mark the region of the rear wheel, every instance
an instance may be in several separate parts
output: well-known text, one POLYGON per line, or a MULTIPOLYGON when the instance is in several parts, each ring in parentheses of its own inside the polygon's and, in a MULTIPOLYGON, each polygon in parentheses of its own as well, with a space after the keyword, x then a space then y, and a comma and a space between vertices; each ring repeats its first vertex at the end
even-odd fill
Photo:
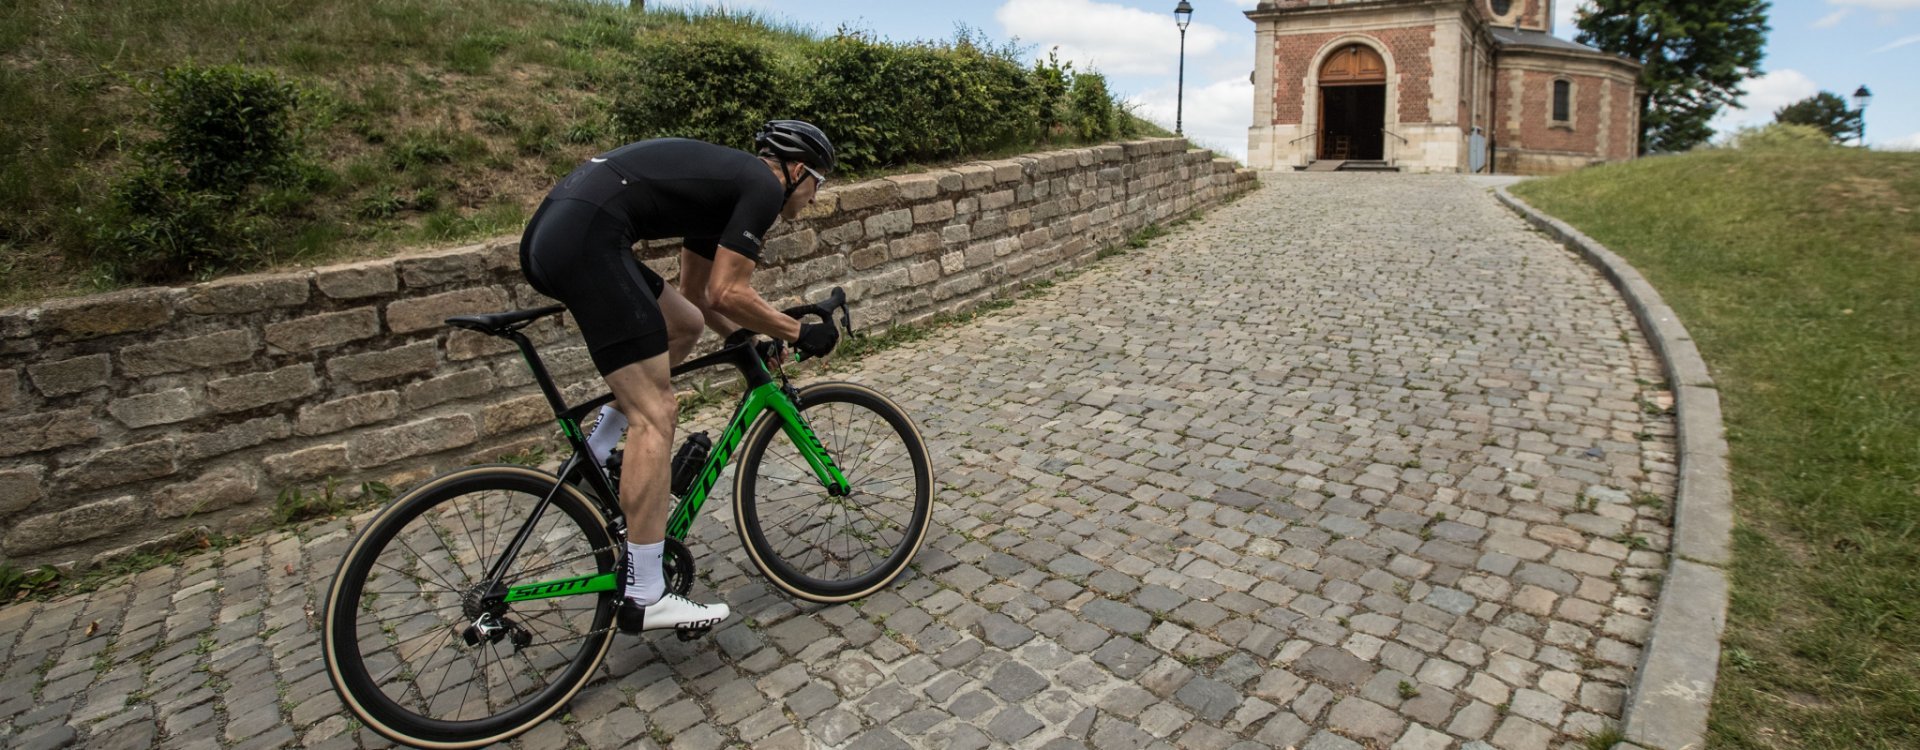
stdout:
POLYGON ((851 495, 831 497, 785 430, 786 422, 770 410, 751 427, 736 477, 735 520, 754 564, 776 585, 794 596, 818 602, 840 602, 863 597, 891 583, 904 571, 922 543, 931 518, 932 472, 925 444, 913 422, 896 404, 873 390, 852 383, 820 383, 801 389, 798 407, 803 418, 850 483, 851 495))
MULTIPOLYGON (((535 505, 557 487, 555 477, 523 466, 478 466, 445 475, 393 502, 366 526, 343 559, 326 601, 322 649, 335 689, 359 719, 386 738, 409 745, 442 748, 474 747, 511 738, 547 719, 587 683, 607 652, 618 600, 611 593, 503 603, 504 589, 486 590, 487 572, 530 518, 535 505)), ((602 574, 617 569, 617 548, 602 512, 571 486, 561 486, 504 576, 503 586, 602 574)))

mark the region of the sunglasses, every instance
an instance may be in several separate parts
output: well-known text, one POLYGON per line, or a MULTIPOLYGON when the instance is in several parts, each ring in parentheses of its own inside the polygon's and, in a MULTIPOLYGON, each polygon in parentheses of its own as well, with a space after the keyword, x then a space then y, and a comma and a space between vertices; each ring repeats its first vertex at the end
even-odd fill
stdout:
POLYGON ((816 189, 823 188, 826 181, 826 177, 809 166, 802 165, 804 171, 815 179, 816 183, 816 189))

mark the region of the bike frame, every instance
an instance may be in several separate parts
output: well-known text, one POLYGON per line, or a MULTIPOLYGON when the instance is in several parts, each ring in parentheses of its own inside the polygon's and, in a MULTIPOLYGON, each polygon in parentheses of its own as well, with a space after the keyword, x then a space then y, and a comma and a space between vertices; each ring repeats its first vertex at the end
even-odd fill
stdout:
MULTIPOLYGON (((685 363, 672 369, 673 377, 722 364, 732 366, 744 376, 749 388, 685 496, 677 499, 670 512, 666 533, 673 539, 683 541, 718 478, 749 429, 762 414, 771 409, 781 421, 781 426, 831 496, 846 496, 850 491, 848 480, 800 413, 796 392, 772 374, 752 343, 741 343, 685 363)), ((585 480, 595 491, 603 510, 612 518, 623 518, 617 501, 618 491, 602 466, 584 458, 590 455, 581 426, 582 419, 614 399, 610 393, 569 408, 530 341, 516 329, 501 334, 515 342, 554 411, 561 429, 574 453, 561 467, 555 488, 535 506, 525 523, 488 572, 489 588, 506 603, 608 592, 621 588, 618 573, 605 573, 504 587, 502 579, 557 493, 576 474, 585 480)))

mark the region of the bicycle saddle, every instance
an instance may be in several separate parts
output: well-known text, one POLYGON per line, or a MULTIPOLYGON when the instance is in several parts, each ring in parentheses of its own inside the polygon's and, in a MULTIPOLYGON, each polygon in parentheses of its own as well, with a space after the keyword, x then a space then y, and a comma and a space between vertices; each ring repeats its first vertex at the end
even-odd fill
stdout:
POLYGON ((556 305, 545 307, 487 314, 460 316, 451 317, 445 320, 446 324, 497 336, 518 330, 528 325, 539 318, 562 312, 567 308, 556 305))

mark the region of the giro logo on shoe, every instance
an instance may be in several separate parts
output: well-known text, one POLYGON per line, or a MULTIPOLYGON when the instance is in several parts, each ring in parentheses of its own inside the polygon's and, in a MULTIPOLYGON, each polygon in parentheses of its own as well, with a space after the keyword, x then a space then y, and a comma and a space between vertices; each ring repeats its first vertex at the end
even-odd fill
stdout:
POLYGON ((694 630, 710 628, 720 622, 722 618, 711 618, 709 619, 695 621, 678 625, 676 629, 687 630, 694 630))

